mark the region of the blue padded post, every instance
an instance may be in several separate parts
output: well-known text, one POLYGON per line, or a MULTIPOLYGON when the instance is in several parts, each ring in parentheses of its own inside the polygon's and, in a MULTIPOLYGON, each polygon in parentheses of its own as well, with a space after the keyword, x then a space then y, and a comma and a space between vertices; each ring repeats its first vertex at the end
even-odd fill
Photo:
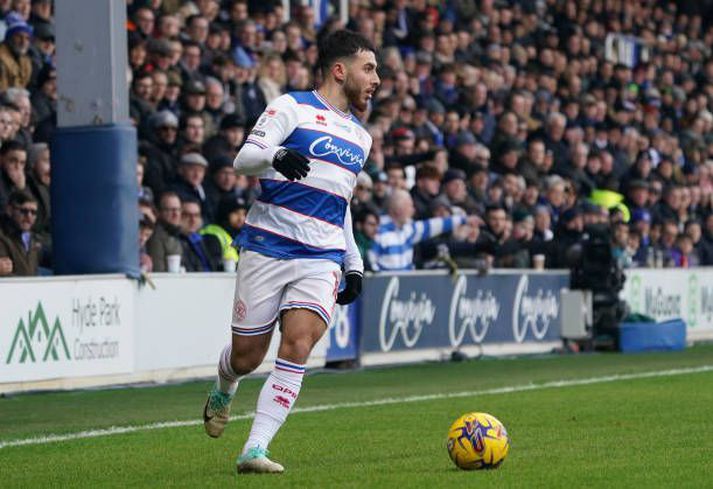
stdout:
POLYGON ((120 273, 135 277, 139 277, 138 226, 139 215, 137 205, 138 188, 136 176, 137 148, 136 129, 129 124, 113 124, 109 125, 58 128, 52 143, 51 195, 53 251, 54 270, 56 274, 87 274, 120 273))

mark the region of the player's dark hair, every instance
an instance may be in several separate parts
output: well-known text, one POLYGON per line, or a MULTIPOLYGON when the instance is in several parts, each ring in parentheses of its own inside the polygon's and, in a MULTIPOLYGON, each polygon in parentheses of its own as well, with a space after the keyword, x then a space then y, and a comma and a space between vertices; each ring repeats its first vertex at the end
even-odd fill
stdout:
POLYGON ((327 73, 331 67, 338 59, 350 57, 361 51, 370 51, 376 53, 374 45, 366 38, 360 34, 349 30, 338 30, 324 37, 319 44, 319 67, 323 74, 327 73))

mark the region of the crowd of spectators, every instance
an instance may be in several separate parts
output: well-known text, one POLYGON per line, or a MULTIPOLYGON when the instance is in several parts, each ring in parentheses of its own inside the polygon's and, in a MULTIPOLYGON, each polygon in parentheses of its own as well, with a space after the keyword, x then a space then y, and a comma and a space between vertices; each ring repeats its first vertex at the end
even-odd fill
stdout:
MULTIPOLYGON (((369 159, 358 179, 351 207, 357 244, 370 269, 438 267, 454 263, 460 266, 532 267, 534 256, 544 256, 546 267, 567 267, 568 250, 586 237, 589 225, 610 225, 614 254, 623 266, 713 266, 713 30, 710 2, 637 0, 350 0, 348 24, 344 25, 334 15, 316 27, 314 10, 297 1, 286 24, 282 3, 269 0, 127 0, 130 113, 139 135, 138 171, 142 266, 145 271, 166 271, 170 255, 180 254, 186 271, 222 270, 225 261, 236 261, 238 252, 231 245, 260 189, 256 178, 236 175, 231 164, 245 137, 267 104, 284 92, 318 87, 317 44, 323 34, 344 27, 360 32, 377 45, 382 84, 367 113, 358 114, 374 139, 369 159), (396 259, 378 254, 399 232, 409 251, 396 259), (428 224, 438 222, 438 236, 428 224)), ((51 255, 48 140, 56 120, 56 90, 53 52, 52 3, 48 0, 0 0, 0 33, 6 36, 0 47, 0 208, 6 209, 0 241, 0 275, 13 273, 6 248, 35 254, 35 267, 51 255)))

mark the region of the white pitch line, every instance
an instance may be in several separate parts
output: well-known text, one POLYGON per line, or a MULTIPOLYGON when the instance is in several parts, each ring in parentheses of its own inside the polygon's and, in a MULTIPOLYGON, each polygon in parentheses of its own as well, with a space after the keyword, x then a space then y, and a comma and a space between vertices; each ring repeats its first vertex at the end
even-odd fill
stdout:
MULTIPOLYGON (((433 400, 514 393, 554 388, 560 388, 648 378, 665 377, 700 373, 713 371, 713 365, 705 365, 698 367, 684 368, 623 374, 577 379, 552 381, 539 384, 527 384, 480 390, 412 396, 397 398, 385 398, 371 401, 351 402, 300 407, 293 409, 292 414, 329 411, 348 408, 367 407, 418 402, 433 400)), ((38 445, 138 432, 170 428, 185 427, 201 425, 203 420, 187 420, 160 422, 142 425, 124 426, 62 434, 53 434, 44 436, 12 440, 0 442, 0 449, 14 447, 30 445, 38 445)), ((254 412, 244 414, 231 416, 231 420, 242 420, 254 418, 254 412)))

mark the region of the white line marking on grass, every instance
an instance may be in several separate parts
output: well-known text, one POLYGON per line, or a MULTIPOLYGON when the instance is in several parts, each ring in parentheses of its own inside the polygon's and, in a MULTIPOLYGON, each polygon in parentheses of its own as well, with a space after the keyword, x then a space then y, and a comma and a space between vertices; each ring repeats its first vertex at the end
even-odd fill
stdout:
MULTIPOLYGON (((329 411, 347 408, 366 407, 418 402, 433 400, 514 393, 529 391, 606 383, 629 380, 683 375, 700 373, 713 371, 713 365, 706 365, 698 367, 684 368, 626 374, 619 374, 597 377, 578 379, 551 381, 538 384, 527 384, 480 390, 412 396, 397 398, 387 398, 370 401, 362 401, 299 407, 293 409, 292 413, 307 413, 329 411)), ((170 428, 185 427, 201 425, 203 420, 187 420, 185 421, 170 421, 139 425, 114 427, 63 434, 57 434, 5 441, 0 441, 0 449, 12 447, 31 445, 38 445, 138 432, 170 428)), ((254 412, 231 416, 232 421, 250 419, 254 417, 254 412)))

